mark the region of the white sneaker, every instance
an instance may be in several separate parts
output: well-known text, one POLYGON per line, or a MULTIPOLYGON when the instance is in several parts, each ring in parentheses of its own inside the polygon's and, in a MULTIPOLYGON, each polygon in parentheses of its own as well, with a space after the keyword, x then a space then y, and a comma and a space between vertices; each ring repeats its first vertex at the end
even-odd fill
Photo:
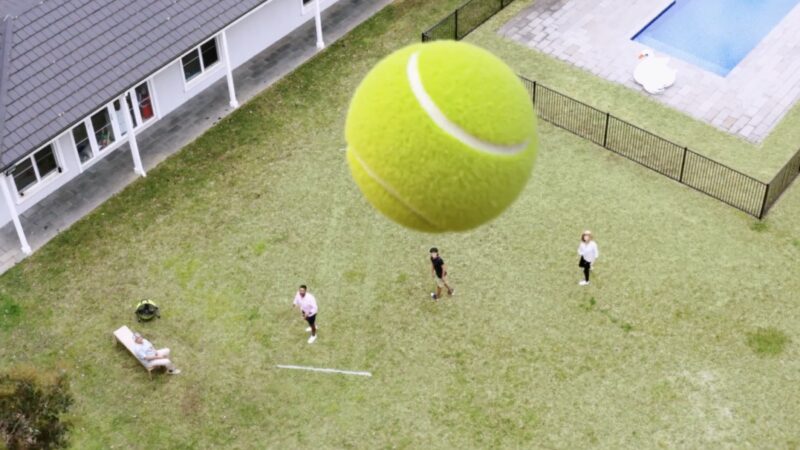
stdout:
POLYGON ((310 344, 314 343, 317 338, 317 336, 315 335, 313 336, 312 336, 308 339, 308 343, 310 344))
POLYGON ((176 369, 172 370, 168 370, 167 373, 171 375, 176 375, 181 373, 181 370, 179 369, 176 369))
POLYGON ((581 280, 578 284, 582 286, 585 286, 590 284, 590 282, 589 281, 581 280))
MULTIPOLYGON (((308 327, 304 330, 307 332, 311 332, 312 330, 312 328, 310 327, 308 327)), ((316 328, 319 329, 320 327, 321 326, 317 325, 316 328)))

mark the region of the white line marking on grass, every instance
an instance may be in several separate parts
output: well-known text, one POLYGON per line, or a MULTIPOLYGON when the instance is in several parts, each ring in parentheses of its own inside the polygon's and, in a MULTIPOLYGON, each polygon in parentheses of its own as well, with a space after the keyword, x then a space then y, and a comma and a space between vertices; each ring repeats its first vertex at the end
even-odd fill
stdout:
POLYGON ((310 371, 332 373, 337 373, 342 374, 362 376, 370 377, 373 375, 369 372, 363 371, 351 371, 334 369, 324 368, 308 367, 304 366, 286 365, 278 365, 275 367, 286 369, 305 370, 310 371))

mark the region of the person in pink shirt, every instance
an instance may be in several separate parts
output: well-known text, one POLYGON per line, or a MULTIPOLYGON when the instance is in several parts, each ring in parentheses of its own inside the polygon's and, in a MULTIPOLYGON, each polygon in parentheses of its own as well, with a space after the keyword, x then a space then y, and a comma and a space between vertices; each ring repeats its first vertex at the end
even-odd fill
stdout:
POLYGON ((309 326, 306 330, 311 332, 311 336, 308 340, 309 345, 310 344, 316 341, 317 335, 317 328, 315 322, 318 309, 315 297, 311 294, 307 292, 307 285, 300 285, 293 302, 293 306, 299 308, 304 319, 308 322, 309 326))

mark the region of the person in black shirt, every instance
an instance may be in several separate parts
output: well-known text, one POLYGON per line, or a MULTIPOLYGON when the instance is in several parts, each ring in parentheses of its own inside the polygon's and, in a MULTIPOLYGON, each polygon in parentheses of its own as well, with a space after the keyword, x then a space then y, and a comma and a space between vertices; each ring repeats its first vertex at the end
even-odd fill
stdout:
POLYGON ((439 255, 438 248, 434 247, 430 249, 431 272, 436 282, 436 292, 431 292, 431 298, 434 300, 438 300, 441 296, 441 292, 443 287, 447 289, 448 295, 453 296, 454 290, 447 284, 447 269, 443 259, 439 255))

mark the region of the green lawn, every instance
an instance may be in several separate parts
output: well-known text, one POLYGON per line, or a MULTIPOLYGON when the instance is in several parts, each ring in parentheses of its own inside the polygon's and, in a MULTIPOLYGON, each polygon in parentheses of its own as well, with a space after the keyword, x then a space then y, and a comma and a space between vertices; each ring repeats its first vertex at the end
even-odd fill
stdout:
POLYGON ((653 99, 645 93, 602 79, 582 69, 534 50, 497 34, 496 30, 519 13, 532 5, 535 0, 517 0, 479 29, 467 36, 466 40, 488 49, 504 59, 522 75, 604 111, 608 111, 620 118, 764 181, 768 183, 777 172, 800 147, 800 104, 794 107, 762 143, 755 145, 688 116, 653 99))
MULTIPOLYGON (((350 179, 344 156, 343 122, 350 94, 369 68, 388 51, 419 39, 419 32, 461 1, 400 0, 229 117, 0 278, 0 370, 22 362, 68 369, 74 394, 72 445, 75 449, 274 448, 797 448, 800 444, 800 312, 797 262, 800 257, 800 188, 792 187, 762 224, 729 207, 542 122, 540 153, 533 179, 520 198, 499 220, 470 233, 431 235, 404 230, 372 211, 350 179), (111 332, 124 323, 140 330, 157 345, 169 346, 183 374, 149 378, 132 356, 112 343, 111 332), (432 285, 425 257, 432 244, 441 247, 458 295, 434 305, 427 296, 432 285), (307 283, 320 302, 318 341, 309 347, 300 316, 289 305, 299 283, 307 283), (575 249, 582 229, 594 229, 602 252, 591 287, 580 287, 575 249), (276 363, 373 371, 372 378, 278 370, 276 363), (132 306, 146 296, 163 306, 162 319, 139 326, 133 321, 132 306)), ((662 113, 680 124, 691 121, 668 111, 662 113)))

